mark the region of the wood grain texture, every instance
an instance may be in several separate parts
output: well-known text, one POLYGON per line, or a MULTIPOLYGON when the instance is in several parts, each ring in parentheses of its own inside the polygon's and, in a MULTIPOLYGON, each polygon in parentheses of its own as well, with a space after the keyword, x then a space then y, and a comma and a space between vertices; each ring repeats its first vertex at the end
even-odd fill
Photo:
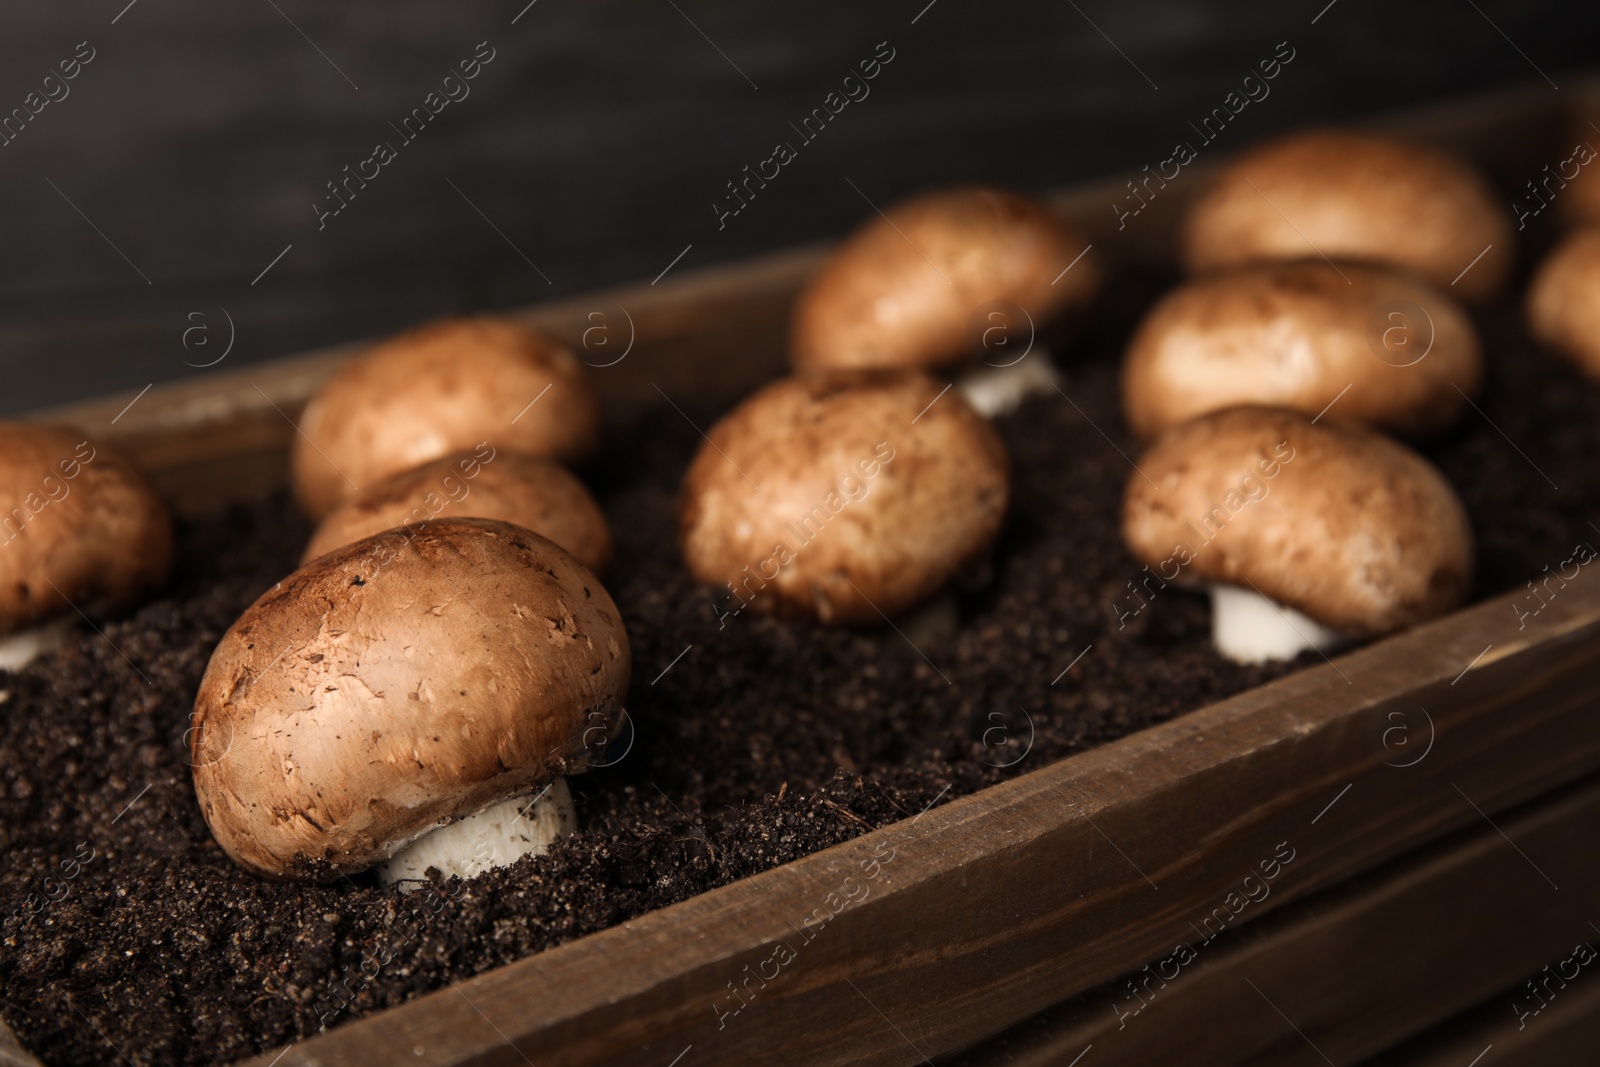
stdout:
MULTIPOLYGON (((1600 1043, 1600 980, 1588 973, 1593 964, 1567 989, 1557 991, 1555 998, 1538 1016, 1521 1025, 1511 1004, 1531 1002, 1532 996, 1522 984, 1504 990, 1477 1009, 1447 1022, 1429 1032, 1373 1058, 1365 1067, 1586 1067, 1594 1062, 1600 1043)), ((1568 944, 1539 964, 1556 962, 1570 953, 1572 946, 1568 944)))
POLYGON ((1553 93, 1519 48, 1567 90, 1570 69, 1590 62, 1600 11, 1554 0, 1483 6, 1495 24, 1455 0, 1382 5, 1341 3, 1311 26, 1316 10, 1264 0, 1147 0, 1139 5, 1003 0, 983 4, 798 0, 752 5, 725 0, 542 2, 527 9, 527 0, 356 0, 333 7, 304 0, 219 5, 198 0, 12 5, 0 14, 0 104, 6 114, 82 39, 99 51, 62 102, 48 105, 0 155, 0 194, 7 206, 7 253, 0 272, 0 409, 10 413, 196 374, 179 342, 190 312, 227 308, 239 324, 239 346, 223 367, 398 329, 420 317, 525 304, 655 274, 691 242, 683 267, 702 266, 843 232, 868 210, 847 179, 881 205, 928 186, 981 179, 1041 190, 1155 162, 1283 39, 1299 51, 1266 100, 1248 107, 1217 143, 1231 150, 1272 131, 1526 82, 1553 93), (483 39, 499 51, 466 100, 452 105, 340 216, 318 231, 311 203, 483 39), (710 203, 884 39, 898 57, 748 210, 720 230, 710 203), (250 282, 289 243, 295 247, 258 285, 250 282))
MULTIPOLYGON (((565 340, 590 366, 609 422, 623 424, 666 399, 714 412, 784 371, 788 313, 793 297, 830 247, 818 243, 720 267, 680 271, 655 282, 633 284, 525 307, 513 313, 565 340), (615 363, 620 346, 629 354, 615 363)), ((298 415, 312 392, 360 345, 352 342, 254 366, 225 366, 179 382, 33 412, 28 418, 76 426, 129 454, 184 511, 254 495, 282 481, 281 467, 298 415)), ((1559 100, 1531 88, 1417 110, 1373 122, 1375 128, 1415 137, 1508 170, 1535 168, 1574 120, 1572 102, 1600 96, 1600 88, 1586 83, 1559 100)), ((1111 264, 1171 264, 1181 212, 1227 155, 1197 161, 1142 213, 1120 228, 1111 205, 1124 197, 1123 181, 1109 178, 1049 194, 1047 199, 1111 264)))
MULTIPOLYGON (((637 418, 643 410, 672 401, 705 413, 725 406, 782 371, 787 308, 800 284, 825 253, 819 245, 772 255, 748 263, 687 273, 679 277, 542 304, 516 314, 569 344, 591 367, 607 421, 613 425, 637 418)), ((237 368, 170 385, 34 413, 33 420, 78 426, 98 440, 114 445, 146 470, 183 511, 254 495, 285 480, 287 448, 308 397, 359 345, 342 345, 253 367, 237 368)))
MULTIPOLYGON (((1505 988, 1572 952, 1575 942, 1599 940, 1587 922, 1600 888, 1600 860, 1590 845, 1600 827, 1600 781, 1590 778, 1574 789, 1477 827, 1207 944, 1180 929, 1174 937, 1194 947, 1197 958, 1165 983, 1159 974, 1141 971, 1052 1009, 960 1056, 952 1067, 1038 1067, 1069 1063, 1092 1044, 1094 1064, 1264 1065, 1315 1062, 1317 1051, 1338 1065, 1357 1062, 1497 992, 1492 1017, 1510 1026, 1479 1027, 1454 1035, 1448 1056, 1383 1058, 1386 1064, 1436 1063, 1464 1067, 1490 1043, 1509 1053, 1516 1028, 1511 1005, 1519 990, 1505 988)), ((1519 1044, 1532 1049, 1599 1005, 1576 988, 1530 1024, 1519 1044)), ((1552 1058, 1542 1063, 1585 1062, 1552 1058)))

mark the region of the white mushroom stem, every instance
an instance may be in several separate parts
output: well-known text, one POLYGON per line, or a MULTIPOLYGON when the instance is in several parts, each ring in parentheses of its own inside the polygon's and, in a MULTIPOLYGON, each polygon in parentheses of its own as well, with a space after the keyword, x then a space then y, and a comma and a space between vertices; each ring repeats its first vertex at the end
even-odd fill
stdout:
POLYGON ((1294 609, 1280 604, 1247 588, 1219 583, 1210 586, 1213 640, 1218 651, 1230 660, 1245 664, 1256 664, 1274 660, 1287 660, 1310 648, 1329 653, 1347 642, 1343 636, 1294 609))
POLYGON ((0 637, 0 669, 11 671, 20 670, 40 655, 60 648, 74 628, 75 620, 63 617, 17 632, 0 637))
POLYGON ((436 868, 444 877, 457 876, 467 879, 499 867, 508 866, 524 855, 545 853, 552 842, 575 831, 577 822, 571 795, 564 778, 556 778, 542 793, 509 798, 480 812, 432 830, 375 868, 384 887, 399 883, 403 891, 426 884, 428 868, 436 868))
POLYGON ((1046 351, 1034 351, 1008 366, 979 365, 958 375, 955 380, 955 387, 972 407, 988 419, 1014 412, 1028 396, 1053 393, 1060 379, 1046 351))

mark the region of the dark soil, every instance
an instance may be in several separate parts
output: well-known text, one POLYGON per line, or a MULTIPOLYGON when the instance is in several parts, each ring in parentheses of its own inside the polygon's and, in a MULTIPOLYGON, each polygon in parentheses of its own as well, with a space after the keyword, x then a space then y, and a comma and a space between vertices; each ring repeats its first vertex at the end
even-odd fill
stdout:
MULTIPOLYGON (((180 576, 170 595, 14 675, 0 674, 0 1010, 32 1051, 54 1063, 217 1064, 259 1052, 744 877, 1226 696, 1316 659, 1268 670, 1222 662, 1208 647, 1208 609, 1201 598, 1168 590, 1118 627, 1138 571, 1117 539, 1118 504, 1130 465, 1100 432, 1134 455, 1117 413, 1114 358, 1132 320, 1166 279, 1131 279, 1114 284, 1118 304, 1064 358, 1072 401, 1044 397, 1000 423, 1015 463, 1014 506, 989 585, 960 594, 959 632, 912 647, 895 632, 837 631, 743 614, 718 627, 713 594, 688 580, 674 548, 676 485, 700 438, 681 415, 666 407, 634 428, 592 475, 619 540, 609 585, 627 620, 635 651, 632 749, 615 765, 573 780, 583 829, 547 854, 475 880, 401 898, 362 877, 325 886, 263 883, 237 869, 212 842, 193 797, 184 736, 195 691, 216 640, 246 605, 292 568, 309 532, 282 496, 231 509, 183 528, 180 576), (1020 760, 1023 708, 1032 719, 1033 747, 1020 760)), ((1599 545, 1600 389, 1527 344, 1511 311, 1479 317, 1494 370, 1478 414, 1429 450, 1466 499, 1480 543, 1479 595, 1515 587, 1568 559, 1579 540, 1599 545)), ((683 405, 701 426, 718 413, 683 405)))

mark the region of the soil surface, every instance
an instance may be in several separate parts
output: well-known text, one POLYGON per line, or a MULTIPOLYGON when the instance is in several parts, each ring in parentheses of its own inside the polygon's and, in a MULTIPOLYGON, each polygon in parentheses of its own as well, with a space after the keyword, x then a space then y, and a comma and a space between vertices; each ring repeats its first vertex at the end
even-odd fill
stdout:
MULTIPOLYGON (((193 797, 185 736, 195 691, 215 642, 246 606, 293 567, 310 531, 280 495, 184 525, 178 578, 168 595, 0 681, 0 1011, 30 1050, 55 1063, 218 1064, 260 1052, 769 868, 1248 688, 1319 658, 1267 669, 1232 666, 1211 652, 1206 601, 1169 589, 1135 614, 1128 583, 1141 575, 1118 541, 1119 503, 1136 449, 1116 412, 1116 357, 1135 317, 1170 278, 1121 278, 1094 327, 1060 355, 1068 397, 1041 397, 998 423, 1014 460, 1014 505, 989 576, 973 576, 955 596, 960 625, 951 634, 921 633, 915 649, 895 630, 834 630, 746 613, 717 622, 718 597, 688 579, 675 548, 677 483, 701 439, 681 414, 665 407, 633 428, 588 475, 617 534, 617 564, 606 579, 633 636, 632 744, 615 764, 571 780, 583 828, 545 854, 480 878, 400 897, 363 876, 324 886, 260 882, 234 866, 212 841, 193 797)), ((1493 369, 1478 412, 1426 450, 1463 494, 1479 541, 1478 596, 1515 587, 1558 566, 1581 540, 1600 546, 1600 388, 1526 342, 1512 310, 1477 316, 1493 369)), ((679 400, 702 427, 719 413, 679 400)))

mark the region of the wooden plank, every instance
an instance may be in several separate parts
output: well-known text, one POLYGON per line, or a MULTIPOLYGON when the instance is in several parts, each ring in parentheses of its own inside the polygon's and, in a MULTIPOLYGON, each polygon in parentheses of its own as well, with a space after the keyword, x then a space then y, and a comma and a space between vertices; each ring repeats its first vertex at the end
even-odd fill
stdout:
MULTIPOLYGON (((1511 1004, 1528 1002, 1532 997, 1522 985, 1503 990, 1480 1009, 1441 1025, 1437 1030, 1378 1056, 1367 1067, 1548 1067, 1565 1064, 1586 1065, 1594 1063, 1600 1044, 1600 980, 1588 973, 1595 966, 1591 963, 1568 990, 1559 991, 1555 999, 1536 1017, 1520 1024, 1511 1004)), ((1555 962, 1572 950, 1569 944, 1559 954, 1543 963, 1555 962)))
MULTIPOLYGON (((1264 1065, 1315 1062, 1314 1049, 1339 1065, 1356 1062, 1481 1000, 1571 952, 1575 942, 1597 940, 1587 920, 1600 887, 1600 857, 1591 846, 1600 828, 1600 780, 1589 778, 1581 787, 1468 833, 1390 864, 1372 875, 1304 900, 1236 934, 1226 932, 1210 945, 1181 922, 1172 931, 1172 942, 1191 945, 1193 961, 1182 965, 1137 972, 1052 1009, 958 1057, 958 1067, 1036 1067, 1070 1063, 1092 1045, 1094 1067, 1159 1063, 1264 1065)), ((1511 1026, 1456 1035, 1446 1056, 1394 1062, 1465 1066, 1490 1043, 1509 1054, 1515 1029, 1512 989, 1491 1006, 1511 1026)), ((1564 1023, 1540 1017, 1528 1038, 1553 1039, 1564 1023)), ((1600 1005, 1576 996, 1554 1002, 1569 1016, 1600 1005)), ((1587 985, 1600 992, 1600 978, 1587 985)))
MULTIPOLYGON (((1531 87, 1407 111, 1356 125, 1434 145, 1462 156, 1513 188, 1550 160, 1551 145, 1567 144, 1586 103, 1600 96, 1600 80, 1570 84, 1572 98, 1555 97, 1547 88, 1531 87)), ((1176 239, 1184 214, 1210 178, 1236 152, 1216 153, 1204 146, 1199 157, 1165 187, 1151 186, 1155 194, 1138 214, 1120 223, 1114 206, 1135 207, 1126 183, 1129 178, 1144 179, 1143 172, 1082 185, 1050 195, 1049 200, 1056 211, 1083 231, 1099 253, 1115 264, 1170 265, 1176 256, 1176 239)))
POLYGON ((1592 707, 1600 695, 1600 578, 1582 575, 1521 632, 1509 597, 1495 600, 823 852, 345 1026, 290 1049, 279 1063, 501 1064, 536 1055, 540 1064, 667 1063, 692 1044, 692 1067, 780 1055, 789 1063, 907 1064, 958 1049, 1168 952, 1174 929, 1217 904, 1284 841, 1297 853, 1255 917, 1600 768, 1600 734, 1592 727, 1592 707), (1399 712, 1422 737, 1424 708, 1434 737, 1421 761, 1400 768, 1380 738, 1399 712), (733 1017, 729 984, 782 955, 782 942, 795 956, 733 1017), (834 892, 865 895, 807 940, 797 929, 834 892), (863 878, 877 856, 877 878, 863 878))
MULTIPOLYGON (((826 252, 822 245, 766 256, 754 261, 539 305, 515 315, 561 338, 595 368, 591 373, 610 423, 622 424, 669 397, 694 410, 722 408, 782 371, 787 309, 797 288, 826 252)), ((34 413, 33 420, 72 425, 121 450, 146 470, 184 512, 254 495, 284 481, 284 454, 309 395, 359 346, 351 343, 261 365, 241 367, 154 388, 144 395, 132 392, 34 413)))
MULTIPOLYGON (((535 305, 514 314, 560 337, 591 364, 609 421, 622 425, 667 396, 692 399, 695 407, 718 409, 784 371, 788 310, 794 295, 828 250, 819 243, 741 262, 535 305), (612 364, 617 352, 631 340, 626 358, 612 364)), ((34 413, 34 420, 74 425, 123 451, 153 474, 159 487, 185 511, 258 494, 281 481, 282 458, 300 411, 311 394, 360 345, 353 342, 267 363, 218 370, 150 389, 143 397, 136 390, 34 413)), ((1450 148, 1489 166, 1526 170, 1563 133, 1570 115, 1564 103, 1532 89, 1414 111, 1372 125, 1450 148)), ((1132 223, 1120 228, 1111 206, 1126 195, 1122 178, 1089 183, 1047 196, 1053 208, 1085 233, 1099 255, 1111 263, 1170 264, 1181 213, 1222 158, 1195 162, 1132 223)))
MULTIPOLYGON (((8 109, 79 40, 91 39, 101 56, 8 148, 0 185, 9 213, 0 336, 10 372, 0 401, 21 409, 83 391, 85 380, 135 387, 182 368, 177 340, 185 312, 222 302, 242 321, 254 352, 284 352, 395 327, 412 315, 519 304, 547 284, 445 181, 452 181, 565 292, 655 272, 692 240, 689 263, 728 259, 847 227, 864 206, 841 172, 881 204, 926 184, 988 178, 1039 188, 1150 160, 1270 51, 1280 32, 1256 18, 1198 18, 1178 0, 1093 17, 1162 87, 1159 93, 1069 7, 1032 0, 1007 4, 1004 17, 944 3, 910 26, 926 0, 909 13, 847 3, 760 10, 723 0, 678 5, 759 85, 757 93, 667 4, 618 20, 607 5, 542 5, 510 25, 527 4, 391 2, 381 21, 279 0, 277 5, 362 88, 357 92, 268 4, 213 6, 137 4, 112 27, 115 10, 68 4, 9 5, 3 55, 16 74, 8 109), (500 52, 461 107, 454 106, 350 209, 319 232, 310 201, 413 107, 448 67, 486 37, 500 52), (756 163, 850 68, 887 37, 901 55, 755 205, 719 232, 709 204, 743 165, 756 163), (149 286, 43 179, 48 176, 156 284, 149 286), (292 240, 295 250, 253 289, 249 282, 292 240), (575 42, 607 41, 587 63, 575 42)), ((1462 3, 1434 1, 1280 24, 1302 54, 1218 144, 1233 146, 1308 114, 1339 118, 1538 74, 1462 3), (1467 57, 1450 65, 1413 62, 1419 40, 1438 48, 1441 33, 1467 57), (1329 50, 1329 33, 1359 35, 1362 47, 1329 50), (1363 32, 1351 22, 1381 19, 1382 32, 1363 32)), ((1491 11, 1497 23, 1570 92, 1563 70, 1584 62, 1586 12, 1546 1, 1491 11)))

